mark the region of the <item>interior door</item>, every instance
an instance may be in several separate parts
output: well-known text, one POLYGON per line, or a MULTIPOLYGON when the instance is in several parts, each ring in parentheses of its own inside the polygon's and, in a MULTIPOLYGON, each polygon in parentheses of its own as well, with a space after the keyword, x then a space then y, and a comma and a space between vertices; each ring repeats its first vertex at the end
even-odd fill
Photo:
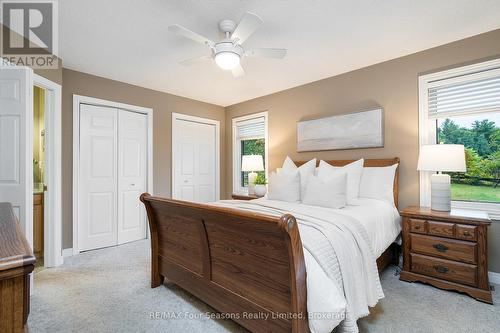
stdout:
POLYGON ((174 125, 175 127, 173 140, 174 160, 174 175, 173 198, 183 200, 197 202, 212 202, 217 200, 216 195, 216 125, 187 120, 174 118, 174 125))
POLYGON ((78 212, 79 216, 78 225, 79 250, 82 251, 110 246, 117 244, 117 160, 118 154, 117 145, 118 123, 117 109, 106 107, 80 104, 80 131, 79 200, 78 212))
POLYGON ((10 202, 25 231, 27 240, 32 244, 32 233, 33 187, 32 180, 33 176, 32 153, 32 126, 33 122, 32 105, 32 92, 33 86, 31 69, 16 67, 6 67, 0 66, 0 202, 10 202))
POLYGON ((118 149, 119 153, 118 158, 118 242, 119 244, 145 238, 146 232, 146 219, 145 210, 139 199, 141 193, 145 192, 146 188, 147 152, 147 115, 128 111, 120 110, 118 113, 118 149))

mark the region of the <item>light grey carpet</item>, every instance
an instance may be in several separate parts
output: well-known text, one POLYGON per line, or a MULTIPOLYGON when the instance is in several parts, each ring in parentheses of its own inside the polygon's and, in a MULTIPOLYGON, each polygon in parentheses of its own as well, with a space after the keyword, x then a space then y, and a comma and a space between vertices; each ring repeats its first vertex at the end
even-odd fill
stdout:
MULTIPOLYGON (((211 308, 177 287, 170 284, 153 289, 149 288, 149 241, 140 241, 116 247, 82 253, 78 256, 66 258, 63 266, 52 269, 47 269, 35 274, 35 289, 31 301, 31 312, 28 323, 30 332, 215 332, 246 332, 232 321, 209 319, 203 314, 213 312, 211 308), (168 318, 152 319, 151 312, 170 313, 179 313, 179 319, 168 318), (188 318, 197 315, 202 318, 188 318)), ((494 293, 495 305, 491 306, 474 300, 461 294, 443 291, 423 284, 402 282, 394 274, 395 268, 391 267, 384 271, 381 278, 386 297, 371 311, 371 315, 359 321, 360 331, 368 332, 500 332, 500 298, 498 292, 494 293)))

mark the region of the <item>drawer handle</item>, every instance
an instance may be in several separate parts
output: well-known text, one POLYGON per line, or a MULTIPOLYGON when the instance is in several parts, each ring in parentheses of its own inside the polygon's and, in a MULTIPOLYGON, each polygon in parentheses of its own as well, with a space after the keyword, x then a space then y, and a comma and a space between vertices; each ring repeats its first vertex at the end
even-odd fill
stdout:
POLYGON ((439 273, 443 273, 443 274, 448 272, 449 270, 448 268, 440 265, 433 266, 433 268, 439 273))
POLYGON ((446 246, 442 244, 434 244, 432 245, 437 251, 442 252, 446 252, 449 248, 446 246))
POLYGON ((466 236, 471 236, 470 232, 466 230, 466 231, 463 232, 463 235, 466 236))
POLYGON ((414 229, 419 230, 420 229, 420 225, 416 225, 415 224, 414 229))

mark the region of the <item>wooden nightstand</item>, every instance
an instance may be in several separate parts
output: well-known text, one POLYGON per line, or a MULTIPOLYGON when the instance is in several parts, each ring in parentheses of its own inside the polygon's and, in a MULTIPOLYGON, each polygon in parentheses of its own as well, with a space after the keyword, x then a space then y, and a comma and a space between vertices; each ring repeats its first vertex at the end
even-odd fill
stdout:
POLYGON ((404 263, 403 270, 400 275, 401 280, 412 282, 417 281, 427 283, 439 288, 463 292, 479 300, 492 304, 492 297, 489 287, 487 257, 487 228, 491 222, 486 212, 463 210, 453 210, 449 212, 439 212, 423 207, 409 207, 399 212, 403 218, 403 247, 404 263))
POLYGON ((258 197, 254 195, 242 194, 232 194, 232 199, 237 200, 253 200, 258 198, 258 197))

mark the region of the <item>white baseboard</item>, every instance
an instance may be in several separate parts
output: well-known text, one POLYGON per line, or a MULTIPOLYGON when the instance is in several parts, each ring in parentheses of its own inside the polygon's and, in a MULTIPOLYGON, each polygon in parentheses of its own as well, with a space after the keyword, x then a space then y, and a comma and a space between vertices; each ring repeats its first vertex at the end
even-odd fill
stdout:
POLYGON ((490 271, 488 275, 489 277, 489 282, 492 283, 499 285, 500 285, 500 273, 492 272, 490 271))
POLYGON ((73 256, 73 249, 71 248, 65 248, 67 249, 63 249, 62 252, 63 257, 66 257, 73 256))

